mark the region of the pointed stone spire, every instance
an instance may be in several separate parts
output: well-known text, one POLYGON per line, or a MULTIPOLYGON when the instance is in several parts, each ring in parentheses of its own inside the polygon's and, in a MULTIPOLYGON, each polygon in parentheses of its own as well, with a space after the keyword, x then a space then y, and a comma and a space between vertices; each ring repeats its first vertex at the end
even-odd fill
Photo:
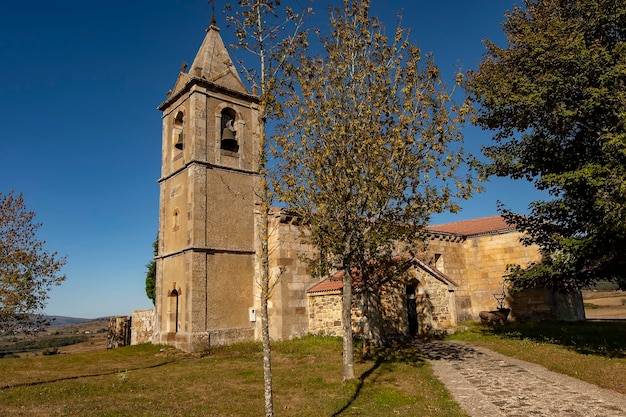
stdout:
POLYGON ((215 24, 215 19, 213 15, 210 27, 206 31, 206 35, 202 44, 199 49, 193 62, 186 73, 186 65, 182 67, 173 91, 175 93, 193 78, 200 78, 225 88, 238 92, 249 94, 247 89, 241 80, 220 35, 220 30, 215 24))

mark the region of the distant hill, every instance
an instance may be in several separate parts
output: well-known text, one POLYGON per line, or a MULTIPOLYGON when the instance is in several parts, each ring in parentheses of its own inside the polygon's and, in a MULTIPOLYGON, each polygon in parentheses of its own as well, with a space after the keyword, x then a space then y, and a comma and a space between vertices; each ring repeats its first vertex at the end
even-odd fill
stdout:
POLYGON ((98 319, 92 319, 78 318, 62 316, 45 316, 50 322, 51 327, 68 325, 79 324, 98 319))
POLYGON ((106 339, 108 330, 109 318, 90 319, 60 316, 45 316, 49 320, 54 319, 52 326, 33 334, 19 333, 4 335, 0 333, 0 358, 7 355, 31 356, 40 354, 43 349, 52 349, 53 353, 62 352, 62 353, 88 351, 96 349, 106 350, 106 339))

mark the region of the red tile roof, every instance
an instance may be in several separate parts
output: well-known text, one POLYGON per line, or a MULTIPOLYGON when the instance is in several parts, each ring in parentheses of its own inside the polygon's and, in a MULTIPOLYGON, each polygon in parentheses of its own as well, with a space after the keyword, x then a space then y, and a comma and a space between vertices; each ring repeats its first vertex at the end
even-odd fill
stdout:
POLYGON ((342 279, 343 277, 343 271, 339 271, 332 276, 325 279, 320 282, 307 290, 307 293, 324 293, 340 291, 343 289, 342 279))
MULTIPOLYGON (((505 219, 499 215, 481 218, 466 220, 443 224, 430 226, 426 229, 433 233, 443 233, 462 236, 471 236, 511 231, 515 230, 515 227, 506 223, 505 219)), ((342 283, 343 271, 340 271, 329 277, 323 280, 307 290, 307 293, 322 293, 342 291, 342 283)), ((429 266, 420 260, 416 258, 416 261, 425 269, 443 281, 455 286, 458 285, 456 283, 436 269, 429 266)), ((358 285, 359 276, 354 276, 354 284, 358 285)))
MULTIPOLYGON (((306 293, 326 293, 335 292, 340 293, 343 288, 343 279, 344 271, 341 270, 328 277, 307 290, 306 293)), ((440 271, 424 262, 418 258, 412 257, 412 263, 446 284, 454 288, 456 288, 458 284, 452 280, 440 271)), ((355 270, 352 274, 353 286, 359 287, 361 283, 361 276, 360 271, 355 270)), ((409 259, 408 257, 403 256, 396 259, 404 258, 409 259)))
POLYGON ((507 224, 505 220, 502 216, 496 215, 482 218, 466 220, 444 224, 429 226, 427 229, 432 232, 440 232, 467 236, 485 234, 506 231, 515 230, 514 226, 507 224))

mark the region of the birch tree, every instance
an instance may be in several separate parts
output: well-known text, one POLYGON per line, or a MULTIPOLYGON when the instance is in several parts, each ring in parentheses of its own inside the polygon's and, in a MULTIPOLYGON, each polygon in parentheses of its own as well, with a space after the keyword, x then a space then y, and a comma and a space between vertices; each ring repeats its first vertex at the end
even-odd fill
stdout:
POLYGON ((257 209, 260 216, 260 228, 259 232, 260 246, 259 258, 261 266, 258 281, 260 288, 263 355, 265 410, 266 417, 274 416, 271 359, 271 343, 269 329, 268 302, 271 296, 271 291, 276 278, 271 277, 269 269, 269 217, 273 196, 268 178, 268 140, 266 127, 267 121, 282 117, 282 111, 276 97, 282 82, 281 77, 284 62, 305 39, 303 29, 305 18, 312 10, 305 6, 300 14, 289 7, 281 7, 281 0, 239 0, 236 12, 230 5, 225 6, 231 14, 227 18, 235 30, 238 42, 235 46, 243 49, 253 55, 254 59, 245 62, 255 64, 243 66, 247 80, 256 88, 260 89, 260 107, 258 124, 259 128, 257 164, 259 168, 259 183, 256 191, 258 202, 257 209))
POLYGON ((317 54, 306 43, 291 62, 288 74, 292 89, 284 98, 286 122, 281 124, 275 151, 277 166, 276 188, 281 201, 298 213, 311 228, 313 241, 324 254, 336 261, 338 269, 343 272, 342 326, 343 330, 343 380, 354 379, 353 336, 351 322, 352 296, 352 271, 357 270, 366 275, 368 262, 377 261, 388 265, 394 252, 411 249, 422 243, 424 228, 433 213, 459 211, 459 201, 469 198, 477 188, 475 176, 467 164, 469 157, 462 148, 462 134, 459 127, 466 118, 469 105, 452 106, 452 90, 445 86, 431 55, 425 55, 410 42, 410 31, 398 25, 388 38, 378 18, 370 16, 368 0, 344 1, 342 8, 330 9, 331 33, 326 36, 320 32, 319 40, 324 51, 317 54), (398 248, 398 242, 404 242, 404 248, 398 248))

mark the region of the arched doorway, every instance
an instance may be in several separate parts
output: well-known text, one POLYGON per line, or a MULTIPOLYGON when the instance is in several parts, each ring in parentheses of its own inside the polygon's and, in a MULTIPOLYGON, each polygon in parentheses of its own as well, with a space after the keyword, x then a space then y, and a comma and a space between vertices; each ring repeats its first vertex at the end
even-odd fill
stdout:
POLYGON ((169 329, 170 327, 170 332, 174 329, 174 333, 178 333, 179 329, 179 302, 180 290, 177 290, 174 282, 174 288, 170 291, 168 295, 170 299, 169 318, 170 324, 169 329))
POLYGON ((418 284, 417 279, 413 278, 406 284, 406 298, 407 318, 409 334, 412 338, 416 335, 418 331, 418 319, 417 310, 416 295, 418 284))

